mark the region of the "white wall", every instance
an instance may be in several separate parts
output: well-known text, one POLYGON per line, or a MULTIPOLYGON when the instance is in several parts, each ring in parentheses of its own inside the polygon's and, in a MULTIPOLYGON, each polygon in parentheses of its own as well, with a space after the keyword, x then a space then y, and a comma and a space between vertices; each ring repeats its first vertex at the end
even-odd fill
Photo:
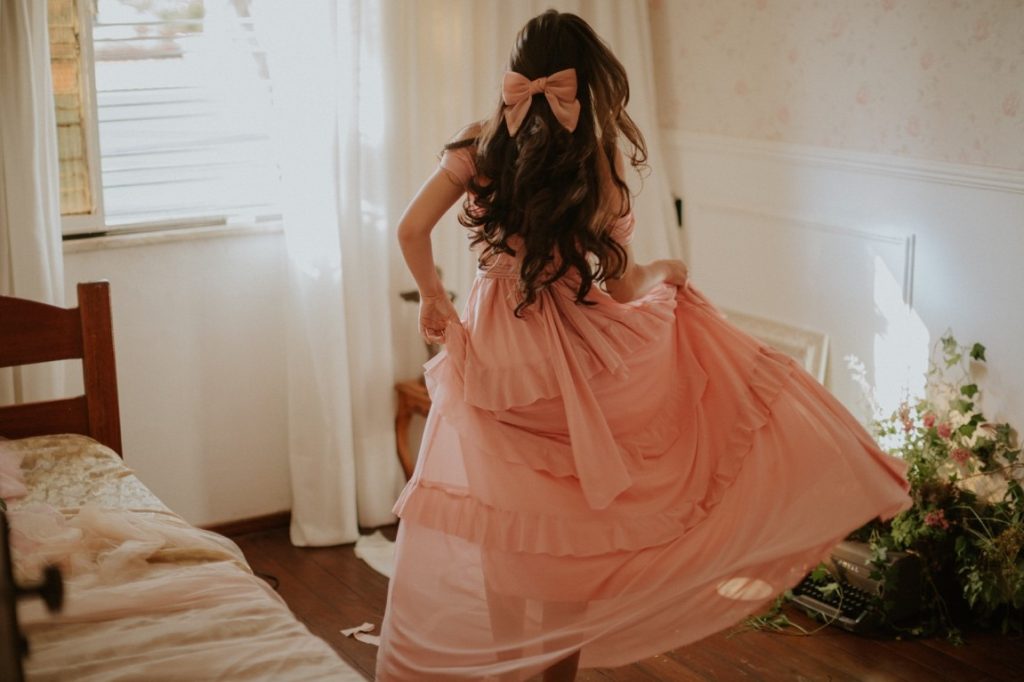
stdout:
POLYGON ((194 524, 207 525, 290 509, 288 459, 283 291, 285 282, 283 238, 277 233, 139 244, 133 247, 83 250, 76 243, 66 243, 65 270, 68 306, 76 302, 75 283, 105 278, 110 281, 125 461, 164 502, 194 524))
POLYGON ((828 385, 860 417, 859 393, 845 368, 844 355, 854 355, 867 365, 869 379, 888 406, 908 387, 920 386, 931 345, 949 329, 963 343, 979 341, 988 347, 988 373, 980 379, 986 416, 1024 427, 1024 357, 1018 348, 1024 325, 1022 260, 1024 256, 1024 58, 1024 3, 993 0, 887 0, 871 3, 817 2, 810 0, 713 2, 706 0, 651 1, 655 70, 674 191, 683 197, 694 280, 723 306, 828 333, 831 339, 828 385))
POLYGON ((846 368, 844 357, 853 354, 867 365, 869 380, 890 409, 907 386, 920 386, 932 344, 950 328, 962 343, 980 341, 988 348, 989 369, 981 384, 986 415, 1024 427, 1024 356, 1019 349, 1024 327, 1024 276, 1020 272, 1024 243, 1024 173, 929 162, 911 162, 893 157, 716 136, 677 132, 670 136, 674 190, 685 198, 685 218, 695 283, 722 306, 830 334, 828 387, 862 418, 861 394, 846 368))

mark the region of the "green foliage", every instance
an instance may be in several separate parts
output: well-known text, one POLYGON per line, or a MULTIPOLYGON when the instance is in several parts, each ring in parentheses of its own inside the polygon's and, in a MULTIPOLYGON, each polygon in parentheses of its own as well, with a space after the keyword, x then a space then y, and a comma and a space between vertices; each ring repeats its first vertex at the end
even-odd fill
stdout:
MULTIPOLYGON (((924 397, 906 401, 890 415, 875 419, 871 424, 875 437, 885 450, 905 461, 913 506, 888 521, 873 520, 850 534, 849 539, 867 543, 871 552, 871 578, 882 581, 882 595, 877 604, 890 631, 901 637, 942 635, 955 644, 963 643, 962 628, 970 624, 1015 634, 1024 631, 1024 466, 1016 432, 1010 424, 989 422, 980 410, 982 389, 971 380, 971 364, 986 362, 984 345, 961 346, 950 333, 939 339, 929 367, 924 397), (896 551, 917 555, 922 569, 918 614, 909 622, 892 623, 894 597, 886 587, 895 577, 888 557, 896 551)), ((780 610, 787 596, 781 595, 767 615, 749 617, 744 623, 746 627, 764 629, 796 627, 780 610)), ((841 585, 822 563, 809 574, 822 590, 841 593, 841 585)))
POLYGON ((1024 466, 1018 464, 1020 452, 1015 430, 1007 423, 990 423, 979 410, 981 391, 970 379, 970 362, 986 362, 984 345, 961 346, 950 333, 939 339, 940 359, 930 365, 925 397, 903 405, 891 415, 874 423, 876 438, 888 438, 888 451, 906 461, 914 506, 886 522, 875 521, 851 535, 870 543, 875 577, 882 577, 888 551, 905 551, 920 557, 925 587, 918 620, 902 629, 912 635, 943 634, 952 641, 961 641, 961 628, 968 624, 996 627, 1005 632, 1022 632, 1024 621, 1024 497, 1020 482, 1024 477, 1024 466))
POLYGON ((977 360, 982 362, 986 361, 985 354, 985 348, 982 344, 978 343, 974 343, 970 351, 970 355, 971 359, 977 360))

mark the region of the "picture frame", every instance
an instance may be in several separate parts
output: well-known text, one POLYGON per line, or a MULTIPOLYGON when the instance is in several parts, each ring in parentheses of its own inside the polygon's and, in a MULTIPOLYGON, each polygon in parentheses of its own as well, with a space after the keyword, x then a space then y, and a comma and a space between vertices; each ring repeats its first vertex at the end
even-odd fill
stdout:
POLYGON ((724 308, 720 310, 729 322, 762 342, 795 359, 813 376, 821 383, 825 385, 829 339, 826 333, 799 327, 778 321, 724 308))

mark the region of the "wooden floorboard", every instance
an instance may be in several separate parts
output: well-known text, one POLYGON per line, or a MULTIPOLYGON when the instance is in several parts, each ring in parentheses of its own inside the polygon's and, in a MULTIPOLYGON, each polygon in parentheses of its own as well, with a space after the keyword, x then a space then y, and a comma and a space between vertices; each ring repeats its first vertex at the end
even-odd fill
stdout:
MULTIPOLYGON (((967 633, 967 645, 957 647, 942 639, 912 640, 885 640, 856 636, 830 626, 807 636, 732 628, 685 647, 622 668, 585 670, 576 678, 581 682, 645 682, 661 680, 675 682, 759 681, 842 682, 1018 682, 1024 679, 1024 638, 984 633, 967 633)), ((383 617, 388 581, 354 556, 353 545, 324 548, 297 548, 290 544, 286 527, 234 537, 255 571, 278 579, 278 591, 307 628, 330 644, 338 654, 369 679, 373 678, 377 648, 342 635, 339 630, 369 621, 379 628, 383 617)), ((821 625, 789 603, 785 608, 790 619, 810 631, 821 625)), ((393 527, 382 530, 393 539, 393 527)))

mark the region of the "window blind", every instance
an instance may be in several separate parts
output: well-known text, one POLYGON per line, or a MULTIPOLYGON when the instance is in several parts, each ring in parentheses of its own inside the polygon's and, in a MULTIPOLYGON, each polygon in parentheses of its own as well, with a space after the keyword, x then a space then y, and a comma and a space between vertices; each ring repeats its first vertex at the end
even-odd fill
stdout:
POLYGON ((102 205, 101 229, 122 229, 146 225, 213 224, 234 220, 261 220, 278 216, 279 177, 269 136, 271 98, 264 54, 257 41, 249 13, 249 0, 88 0, 92 12, 89 32, 76 32, 76 0, 49 0, 54 81, 60 130, 61 182, 61 213, 88 212, 94 204, 102 205), (95 118, 98 137, 101 202, 90 202, 86 143, 89 127, 82 125, 84 99, 71 88, 80 70, 89 70, 95 89, 95 118), (88 50, 73 49, 73 38, 92 35, 88 50), (57 82, 69 84, 67 97, 57 87, 57 82))
POLYGON ((174 223, 219 222, 234 219, 261 220, 278 213, 278 173, 269 138, 271 95, 265 67, 265 55, 257 43, 245 0, 97 0, 92 33, 105 222, 108 227, 127 227, 143 223, 174 223))

